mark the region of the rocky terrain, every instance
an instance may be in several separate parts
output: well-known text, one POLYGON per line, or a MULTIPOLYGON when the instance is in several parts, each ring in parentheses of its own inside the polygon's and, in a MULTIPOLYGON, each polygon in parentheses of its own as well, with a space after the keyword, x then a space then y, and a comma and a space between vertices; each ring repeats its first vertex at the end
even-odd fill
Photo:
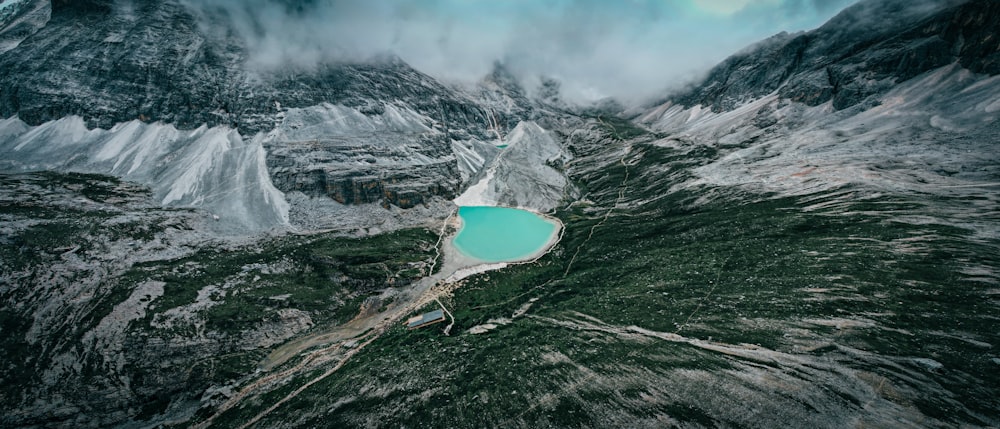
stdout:
POLYGON ((465 193, 455 199, 456 204, 467 206, 494 206, 499 205, 525 208, 546 212, 554 210, 574 192, 572 186, 561 171, 563 165, 571 159, 570 155, 556 140, 553 136, 534 122, 521 122, 501 141, 507 147, 488 164, 482 167, 479 175, 473 179, 465 193))
POLYGON ((0 35, 0 54, 17 47, 19 43, 37 31, 47 23, 51 13, 51 4, 47 2, 10 1, 5 3, 0 10, 0 22, 4 22, 0 35))
POLYGON ((995 36, 1000 29, 995 18, 1000 11, 996 2, 955 0, 913 3, 905 1, 862 2, 850 7, 816 30, 797 34, 782 33, 759 43, 729 58, 713 69, 702 83, 686 92, 671 97, 679 104, 689 107, 700 105, 715 111, 727 111, 776 91, 780 97, 813 106, 831 101, 834 108, 840 110, 884 94, 898 84, 931 70, 955 63, 974 73, 994 75, 1000 72, 1000 54, 995 36))
POLYGON ((33 173, 2 176, 0 291, 3 297, 2 324, 4 358, 0 373, 4 381, 0 394, 6 404, 1 423, 6 427, 96 427, 189 420, 203 404, 214 403, 233 383, 250 375, 269 350, 313 328, 345 323, 367 305, 377 305, 372 296, 389 294, 428 273, 437 237, 426 230, 405 230, 369 239, 345 239, 332 234, 235 239, 214 238, 208 233, 216 222, 191 209, 164 209, 148 189, 110 177, 72 173, 33 173))
MULTIPOLYGON (((406 208, 456 196, 461 186, 458 155, 452 149, 452 140, 490 139, 489 118, 514 126, 518 121, 486 108, 463 91, 448 88, 391 56, 357 64, 327 64, 316 70, 259 71, 248 67, 246 42, 229 29, 225 16, 202 16, 179 2, 29 1, 18 7, 37 15, 51 11, 46 24, 32 34, 22 28, 26 11, 6 18, 3 29, 24 39, 0 59, 0 117, 16 117, 30 127, 74 117, 87 129, 111 129, 128 122, 161 123, 185 130, 206 126, 210 130, 236 131, 242 140, 250 141, 263 134, 268 166, 274 173, 274 183, 282 192, 299 192, 310 197, 325 195, 342 204, 373 204, 406 208), (348 111, 345 122, 336 125, 323 122, 348 111), (329 157, 327 145, 350 145, 351 149, 335 148, 336 157, 329 157), (370 165, 372 159, 397 160, 386 165, 370 165), (345 163, 368 167, 342 171, 345 163), (411 167, 419 172, 400 171, 411 167)), ((92 172, 119 174, 100 167, 92 172)), ((280 203, 270 209, 281 211, 280 203)))
POLYGON ((546 80, 538 91, 528 91, 500 64, 472 89, 445 86, 394 58, 265 73, 247 66, 247 47, 223 14, 193 10, 180 1, 19 1, 0 10, 0 275, 0 426, 23 428, 154 427, 992 427, 1000 425, 1000 326, 995 316, 1000 300, 1000 164, 1000 75, 996 1, 861 1, 813 32, 779 35, 744 49, 709 72, 704 81, 645 106, 570 106, 560 100, 558 81, 546 80), (456 204, 508 205, 548 212, 565 225, 558 245, 538 260, 456 279, 446 243, 456 204), (400 318, 442 307, 449 313, 449 327, 406 331, 400 318))

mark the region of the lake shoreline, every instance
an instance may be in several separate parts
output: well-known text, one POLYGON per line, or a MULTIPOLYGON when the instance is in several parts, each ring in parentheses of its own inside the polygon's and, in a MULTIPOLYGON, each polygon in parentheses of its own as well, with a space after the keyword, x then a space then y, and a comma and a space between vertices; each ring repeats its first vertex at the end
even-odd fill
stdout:
POLYGON ((454 223, 455 233, 448 239, 461 256, 482 263, 513 263, 536 259, 543 254, 559 240, 563 226, 560 220, 533 210, 511 207, 482 205, 484 206, 460 206, 454 223), (475 226, 471 226, 466 222, 472 222, 475 226))
POLYGON ((473 275, 504 268, 513 265, 527 264, 535 262, 550 252, 561 240, 565 231, 565 226, 561 220, 555 217, 526 208, 498 206, 481 206, 485 207, 496 207, 514 209, 530 212, 554 227, 543 245, 535 251, 512 260, 495 262, 481 260, 463 253, 455 244, 454 240, 465 226, 461 216, 456 212, 450 220, 454 232, 442 241, 443 253, 450 256, 452 264, 461 266, 447 278, 445 282, 455 282, 473 275))

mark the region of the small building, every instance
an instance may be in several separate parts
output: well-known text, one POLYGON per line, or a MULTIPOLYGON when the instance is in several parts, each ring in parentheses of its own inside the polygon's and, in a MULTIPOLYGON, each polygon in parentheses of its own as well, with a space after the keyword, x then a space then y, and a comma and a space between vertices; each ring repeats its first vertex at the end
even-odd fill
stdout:
POLYGON ((417 329, 432 325, 441 322, 445 320, 445 316, 443 310, 438 309, 419 316, 415 316, 407 320, 406 325, 409 330, 417 329))

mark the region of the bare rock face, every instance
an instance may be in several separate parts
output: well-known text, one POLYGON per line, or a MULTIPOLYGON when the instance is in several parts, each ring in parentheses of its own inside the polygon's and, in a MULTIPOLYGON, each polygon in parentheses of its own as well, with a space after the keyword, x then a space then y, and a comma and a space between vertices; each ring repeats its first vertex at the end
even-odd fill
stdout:
POLYGON ((572 187, 561 170, 562 166, 572 158, 549 132, 533 122, 522 122, 502 141, 508 145, 483 171, 478 178, 455 202, 460 205, 471 206, 483 205, 492 206, 507 206, 531 209, 544 212, 553 210, 566 198, 572 187))
POLYGON ((854 5, 816 30, 792 35, 783 33, 750 47, 716 66, 702 83, 693 89, 670 98, 676 103, 689 107, 701 104, 716 111, 730 110, 744 103, 778 91, 780 96, 814 106, 832 101, 833 107, 839 110, 859 104, 871 97, 884 94, 897 84, 931 70, 954 63, 977 73, 992 75, 1000 73, 1000 53, 994 36, 1000 29, 996 16, 1000 15, 1000 3, 988 0, 939 0, 917 4, 899 0, 881 1, 868 0, 854 5))
POLYGON ((8 2, 0 10, 0 54, 15 48, 26 38, 35 33, 48 22, 51 14, 51 4, 47 1, 38 0, 32 1, 21 0, 8 2))
POLYGON ((130 1, 93 0, 54 2, 49 23, 0 58, 0 117, 17 115, 31 126, 70 115, 82 116, 89 127, 109 128, 117 123, 137 119, 168 122, 185 129, 203 125, 228 125, 246 134, 270 130, 281 107, 306 107, 328 102, 376 113, 383 109, 383 101, 400 100, 419 111, 465 128, 482 123, 480 108, 395 58, 384 58, 362 64, 326 64, 314 70, 273 73, 256 72, 246 68, 247 50, 243 40, 225 27, 232 24, 220 17, 204 17, 215 27, 212 31, 180 1, 130 1))
POLYGON ((391 205, 406 209, 425 204, 431 196, 453 198, 462 181, 455 154, 444 133, 434 129, 434 121, 403 104, 385 105, 381 114, 365 114, 348 107, 326 104, 308 108, 288 110, 276 128, 264 138, 269 149, 268 165, 278 187, 285 192, 299 192, 311 197, 326 196, 341 204, 353 205, 375 203, 387 208, 391 205))
MULTIPOLYGON (((4 9, 0 39, 12 41, 0 49, 0 117, 12 118, 0 143, 12 151, 0 169, 14 173, 44 168, 114 175, 151 186, 165 205, 202 208, 225 223, 236 220, 230 232, 261 231, 290 224, 284 193, 296 193, 295 201, 311 201, 293 211, 325 205, 310 199, 327 198, 340 205, 407 209, 439 204, 458 195, 464 183, 496 154, 485 144, 467 143, 492 139, 499 132, 506 133, 524 109, 495 109, 480 95, 445 86, 392 57, 376 58, 364 63, 325 63, 308 70, 261 71, 248 66, 248 48, 224 15, 197 14, 181 1, 26 1, 4 9), (201 134, 217 136, 207 153, 201 134), (236 182, 226 176, 233 171, 250 173, 236 182)), ((332 228, 337 222, 295 224, 293 215, 291 226, 332 228)), ((501 88, 521 94, 518 103, 529 104, 512 80, 501 88)), ((382 211, 373 223, 400 216, 382 211)))

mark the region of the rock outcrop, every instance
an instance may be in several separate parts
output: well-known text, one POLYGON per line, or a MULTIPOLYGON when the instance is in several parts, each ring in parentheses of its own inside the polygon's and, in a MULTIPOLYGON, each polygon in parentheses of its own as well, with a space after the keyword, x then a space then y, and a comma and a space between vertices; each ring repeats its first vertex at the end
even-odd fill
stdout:
MULTIPOLYGON (((18 116, 32 126, 71 115, 83 117, 88 126, 105 128, 135 119, 172 123, 181 128, 222 125, 233 127, 246 135, 271 129, 281 108, 309 107, 325 103, 344 105, 373 115, 383 111, 385 102, 400 100, 423 114, 445 121, 460 129, 478 130, 484 124, 480 107, 392 56, 363 63, 328 63, 311 70, 291 70, 273 73, 251 70, 246 64, 249 55, 245 41, 236 35, 224 17, 199 17, 178 0, 117 2, 110 0, 54 1, 49 22, 0 59, 0 117, 18 116), (201 19, 211 20, 212 32, 201 19)), ((30 0, 34 3, 49 3, 44 0, 30 0)))
POLYGON ((829 102, 838 110, 859 104, 871 97, 884 94, 896 84, 931 70, 954 63, 974 72, 990 75, 1000 74, 1000 46, 994 36, 1000 31, 1000 3, 989 0, 938 0, 918 3, 902 0, 867 0, 850 7, 816 30, 797 34, 782 33, 748 48, 714 67, 702 83, 669 99, 675 103, 688 107, 699 105, 718 111, 732 110, 742 104, 777 91, 779 96, 814 106, 829 102))
POLYGON ((45 1, 14 0, 5 2, 0 8, 0 55, 18 46, 23 40, 36 32, 48 22, 51 14, 51 4, 45 1))
POLYGON ((572 158, 549 132, 533 122, 522 122, 502 141, 508 145, 483 171, 468 189, 454 201, 458 204, 468 206, 506 206, 530 209, 543 212, 554 210, 565 199, 572 188, 560 168, 572 158))
MULTIPOLYGON (((9 41, 0 57, 0 116, 27 126, 15 133, 10 122, 2 144, 14 148, 1 167, 10 172, 47 169, 116 175, 151 186, 166 205, 202 208, 226 223, 235 217, 239 220, 232 230, 260 231, 289 223, 289 210, 293 227, 354 230, 382 225, 401 214, 388 209, 437 206, 457 196, 466 181, 497 153, 486 144, 472 144, 507 133, 529 104, 514 82, 507 80, 502 89, 520 94, 516 109, 499 109, 481 92, 447 87, 391 56, 353 63, 327 62, 310 69, 261 70, 248 66, 249 48, 226 16, 191 9, 181 0, 116 2, 111 0, 65 1, 25 0, 5 9, 0 36, 9 41), (322 222, 302 212, 331 204, 380 207, 367 222, 322 222), (228 143, 211 152, 192 132, 223 136, 228 143), (243 161, 255 169, 253 180, 227 176, 243 161), (287 198, 299 207, 288 208, 284 194, 295 194, 287 198), (166 171, 189 172, 181 175, 164 175, 166 171), (43 144, 38 138, 60 140, 43 144), (71 117, 72 131, 64 125, 71 117), (199 157, 179 156, 197 152, 199 157)), ((426 220, 425 213, 415 211, 413 215, 426 220)))

